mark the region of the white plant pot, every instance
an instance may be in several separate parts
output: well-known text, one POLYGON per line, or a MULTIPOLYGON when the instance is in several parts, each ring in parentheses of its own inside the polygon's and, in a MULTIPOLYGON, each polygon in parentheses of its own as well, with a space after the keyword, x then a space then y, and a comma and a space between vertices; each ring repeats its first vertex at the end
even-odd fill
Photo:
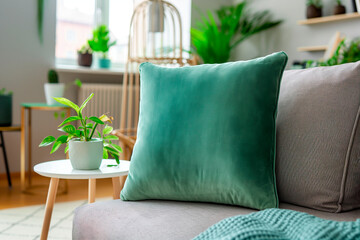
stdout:
POLYGON ((103 155, 103 140, 96 138, 91 140, 87 142, 81 141, 77 138, 69 141, 69 155, 71 164, 74 169, 81 170, 92 170, 97 169, 100 167, 103 155))
POLYGON ((48 105, 51 105, 60 104, 53 99, 55 97, 63 97, 65 88, 65 84, 63 83, 45 83, 44 86, 46 101, 48 105))

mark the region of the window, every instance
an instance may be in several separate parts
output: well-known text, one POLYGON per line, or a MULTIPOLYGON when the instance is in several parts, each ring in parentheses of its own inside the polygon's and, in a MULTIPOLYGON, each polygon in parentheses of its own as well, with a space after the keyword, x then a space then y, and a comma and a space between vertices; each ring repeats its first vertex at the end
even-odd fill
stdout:
MULTIPOLYGON (((142 0, 57 0, 57 17, 56 40, 56 50, 55 55, 57 64, 69 64, 76 65, 77 54, 76 50, 80 49, 92 36, 92 31, 95 26, 102 24, 108 25, 110 30, 110 37, 118 42, 111 48, 109 54, 113 66, 123 68, 127 58, 127 50, 129 26, 135 4, 138 4, 142 0)), ((183 44, 185 50, 190 50, 190 44, 191 0, 170 0, 169 2, 175 5, 181 14, 183 26, 183 44)))

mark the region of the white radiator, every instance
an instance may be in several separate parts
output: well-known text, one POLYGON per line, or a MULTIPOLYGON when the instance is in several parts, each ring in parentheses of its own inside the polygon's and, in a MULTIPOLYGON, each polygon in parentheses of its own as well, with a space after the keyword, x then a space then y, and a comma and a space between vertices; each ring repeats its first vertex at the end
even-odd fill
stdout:
MULTIPOLYGON (((99 117, 103 114, 115 117, 112 126, 117 130, 120 126, 121 101, 122 99, 122 85, 118 84, 82 84, 78 94, 78 102, 79 106, 91 93, 94 93, 94 97, 90 100, 86 106, 83 111, 83 115, 88 117, 93 116, 99 117)), ((103 129, 103 126, 100 126, 99 131, 103 129)))

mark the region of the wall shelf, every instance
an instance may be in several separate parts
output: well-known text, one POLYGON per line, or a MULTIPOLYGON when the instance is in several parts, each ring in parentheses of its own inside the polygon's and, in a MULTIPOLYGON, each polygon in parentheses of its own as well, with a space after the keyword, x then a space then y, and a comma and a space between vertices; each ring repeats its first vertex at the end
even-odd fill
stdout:
POLYGON ((326 51, 328 47, 327 45, 322 45, 320 46, 311 46, 299 47, 297 50, 300 52, 317 52, 326 51))
POLYGON ((360 14, 358 13, 347 13, 349 14, 344 14, 328 16, 317 18, 315 18, 303 20, 298 21, 298 24, 301 25, 310 25, 324 23, 339 21, 345 20, 354 19, 360 18, 360 14))

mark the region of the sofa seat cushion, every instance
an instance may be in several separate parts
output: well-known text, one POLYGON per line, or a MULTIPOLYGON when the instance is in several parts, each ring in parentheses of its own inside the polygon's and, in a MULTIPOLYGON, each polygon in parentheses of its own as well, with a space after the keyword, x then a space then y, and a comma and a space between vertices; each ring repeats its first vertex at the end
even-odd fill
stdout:
MULTIPOLYGON (((155 239, 159 240, 164 239, 191 239, 222 219, 232 216, 248 214, 256 211, 254 210, 240 207, 206 203, 201 203, 151 200, 135 202, 129 202, 118 200, 107 201, 84 205, 76 210, 73 225, 73 239, 101 239, 105 240, 110 239, 155 239)), ((280 204, 280 208, 289 209, 305 212, 326 219, 342 221, 353 221, 360 217, 360 210, 357 210, 338 214, 318 211, 288 204, 280 204)))

